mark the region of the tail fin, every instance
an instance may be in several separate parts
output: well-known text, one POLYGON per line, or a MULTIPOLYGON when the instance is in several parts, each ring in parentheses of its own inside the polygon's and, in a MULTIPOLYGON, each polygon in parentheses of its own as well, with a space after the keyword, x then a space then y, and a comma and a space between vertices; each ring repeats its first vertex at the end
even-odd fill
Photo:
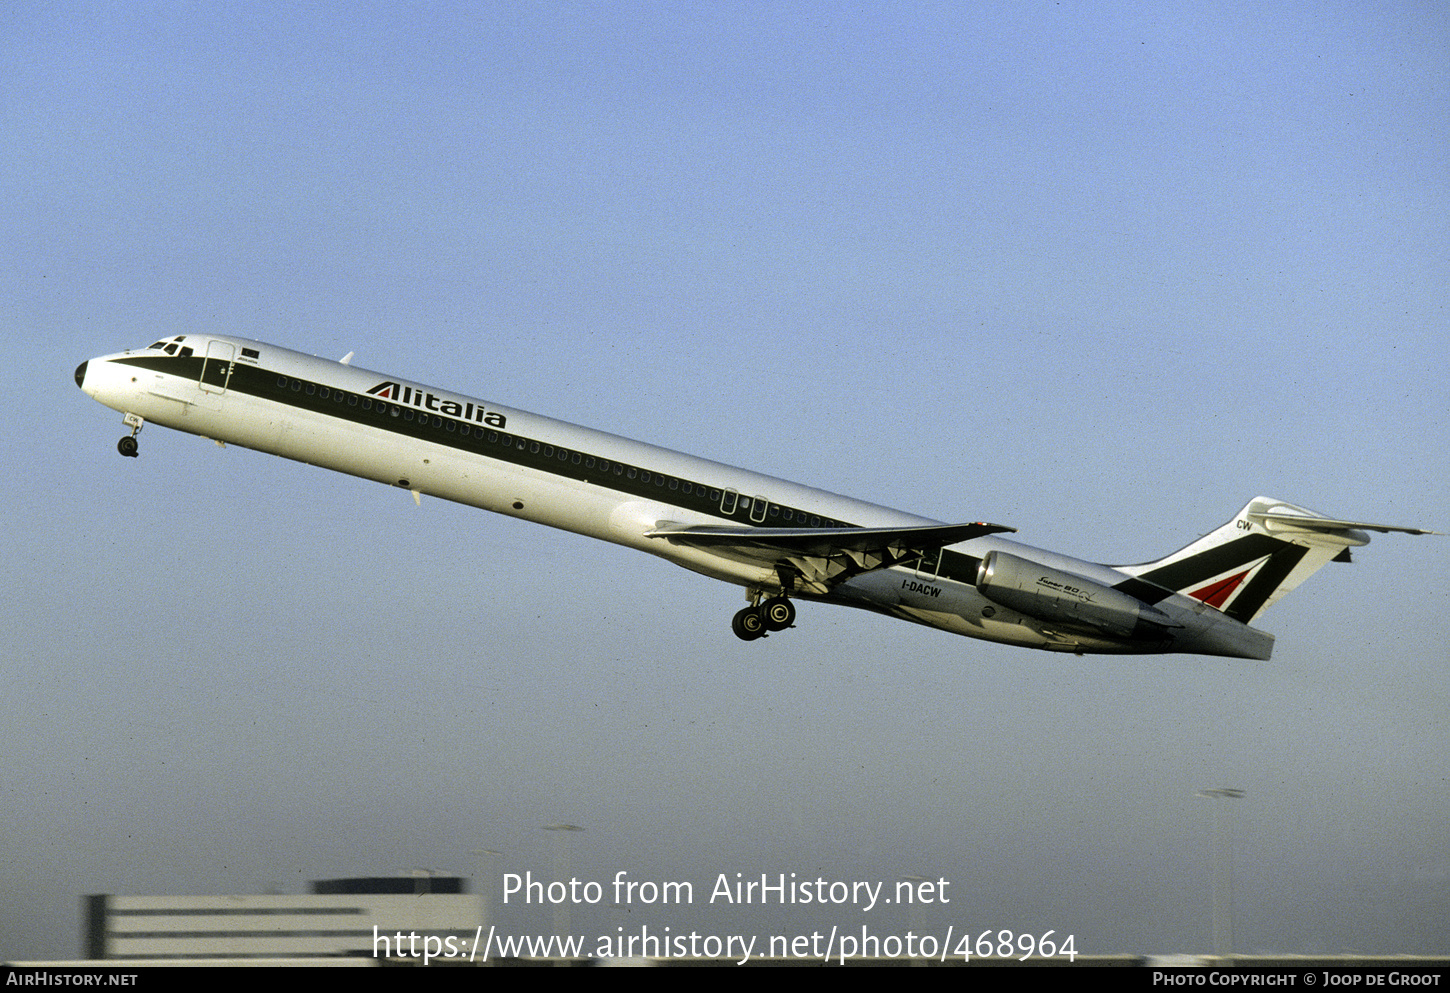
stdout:
POLYGON ((1330 561, 1349 561, 1349 549, 1369 543, 1368 531, 1432 534, 1427 530, 1333 519, 1269 497, 1257 497, 1226 524, 1168 557, 1142 565, 1119 567, 1135 578, 1200 601, 1247 625, 1267 608, 1330 561))

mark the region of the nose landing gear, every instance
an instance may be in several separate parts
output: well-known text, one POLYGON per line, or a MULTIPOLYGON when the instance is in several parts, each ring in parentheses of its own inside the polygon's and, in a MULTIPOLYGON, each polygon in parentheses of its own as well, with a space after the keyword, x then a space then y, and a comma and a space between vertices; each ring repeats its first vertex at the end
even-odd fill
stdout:
POLYGON ((144 419, 137 415, 130 413, 126 413, 123 418, 123 423, 132 428, 131 434, 120 439, 117 444, 118 451, 123 457, 137 458, 139 446, 137 436, 144 425, 144 419))

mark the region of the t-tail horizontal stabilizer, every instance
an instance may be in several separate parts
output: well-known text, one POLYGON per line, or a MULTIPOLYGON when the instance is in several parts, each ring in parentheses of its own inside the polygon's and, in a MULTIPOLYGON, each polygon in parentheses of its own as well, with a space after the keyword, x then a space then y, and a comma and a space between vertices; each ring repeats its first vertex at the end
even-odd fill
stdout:
POLYGON ((1246 513, 1249 518, 1262 522, 1269 531, 1286 531, 1305 530, 1323 533, 1352 531, 1356 530, 1386 533, 1403 533, 1415 535, 1431 535, 1439 533, 1426 529, 1362 522, 1356 522, 1312 516, 1295 512, 1281 512, 1246 513))

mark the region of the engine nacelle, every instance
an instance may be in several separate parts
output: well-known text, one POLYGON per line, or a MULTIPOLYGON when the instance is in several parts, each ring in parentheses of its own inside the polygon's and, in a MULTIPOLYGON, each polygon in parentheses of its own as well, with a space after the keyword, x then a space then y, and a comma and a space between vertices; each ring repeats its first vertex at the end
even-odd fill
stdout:
POLYGON ((1177 626, 1167 615, 1133 596, 1086 578, 999 551, 992 551, 981 561, 976 578, 976 589, 986 598, 1000 605, 1037 619, 1083 627, 1125 638, 1144 637, 1160 640, 1169 637, 1164 628, 1177 626))

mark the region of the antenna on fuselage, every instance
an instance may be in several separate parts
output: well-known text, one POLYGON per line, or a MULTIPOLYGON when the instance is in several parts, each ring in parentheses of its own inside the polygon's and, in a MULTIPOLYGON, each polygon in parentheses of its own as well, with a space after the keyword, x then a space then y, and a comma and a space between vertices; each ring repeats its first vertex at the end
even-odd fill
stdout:
POLYGON ((350 351, 340 360, 340 364, 349 365, 355 353, 354 351, 350 351))

